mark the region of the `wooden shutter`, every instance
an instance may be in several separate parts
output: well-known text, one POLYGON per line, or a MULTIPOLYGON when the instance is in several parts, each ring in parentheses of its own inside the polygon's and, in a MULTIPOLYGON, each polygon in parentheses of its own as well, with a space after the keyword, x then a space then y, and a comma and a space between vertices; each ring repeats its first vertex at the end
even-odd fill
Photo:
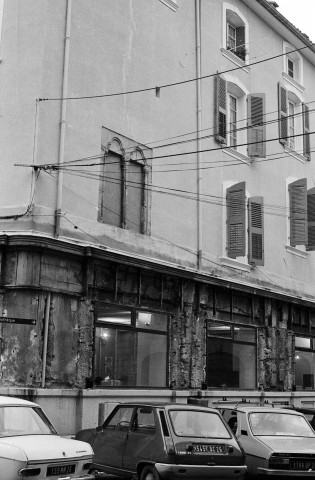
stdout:
POLYGON ((310 250, 315 250, 315 187, 311 188, 313 189, 308 190, 307 195, 307 212, 308 232, 308 238, 307 249, 310 250))
POLYGON ((303 245, 307 245, 307 182, 306 177, 290 184, 289 186, 290 208, 290 246, 303 245))
POLYGON ((265 138, 265 122, 264 124, 265 116, 265 94, 253 94, 248 96, 248 100, 247 104, 248 108, 248 156, 253 157, 266 157, 265 138))
POLYGON ((287 145, 288 141, 288 121, 287 117, 288 109, 288 93, 285 87, 279 82, 278 85, 278 110, 279 132, 279 140, 283 145, 287 145))
POLYGON ((264 265, 264 243, 263 220, 263 197, 251 197, 248 202, 249 208, 249 219, 248 223, 249 241, 249 246, 248 253, 249 263, 253 265, 264 265))
POLYGON ((218 74, 216 77, 216 110, 215 114, 216 122, 216 140, 220 143, 226 145, 227 143, 227 127, 226 129, 227 121, 227 83, 225 79, 218 74))
POLYGON ((309 114, 309 110, 308 106, 303 103, 302 105, 303 117, 303 153, 305 157, 306 157, 309 161, 311 157, 310 140, 310 129, 309 114))
POLYGON ((227 189, 226 195, 227 207, 227 253, 228 257, 235 258, 239 256, 245 256, 245 182, 241 182, 227 189))

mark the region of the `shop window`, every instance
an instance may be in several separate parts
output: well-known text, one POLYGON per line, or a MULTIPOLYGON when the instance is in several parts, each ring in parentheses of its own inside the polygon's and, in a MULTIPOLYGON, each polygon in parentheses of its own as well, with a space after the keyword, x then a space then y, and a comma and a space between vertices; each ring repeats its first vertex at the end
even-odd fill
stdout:
POLYGON ((219 388, 231 388, 252 389, 256 388, 256 329, 239 325, 230 325, 213 321, 209 321, 207 327, 207 383, 208 387, 219 388))
POLYGON ((99 303, 97 307, 95 338, 94 383, 102 387, 167 387, 167 345, 168 317, 164 314, 139 310, 131 308, 125 308, 99 303))
POLYGON ((314 339, 310 338, 296 336, 295 341, 295 374, 296 390, 314 390, 315 359, 314 339))

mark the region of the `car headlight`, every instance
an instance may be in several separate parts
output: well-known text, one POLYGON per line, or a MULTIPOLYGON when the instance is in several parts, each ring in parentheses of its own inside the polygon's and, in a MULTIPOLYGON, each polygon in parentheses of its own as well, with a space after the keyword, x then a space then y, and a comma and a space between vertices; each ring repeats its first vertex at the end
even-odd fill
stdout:
POLYGON ((23 469, 22 469, 18 472, 20 476, 25 477, 37 476, 40 474, 41 470, 40 468, 25 468, 23 469))
POLYGON ((269 460, 269 466, 272 468, 279 468, 289 466, 290 462, 290 458, 285 454, 272 454, 272 455, 269 460))

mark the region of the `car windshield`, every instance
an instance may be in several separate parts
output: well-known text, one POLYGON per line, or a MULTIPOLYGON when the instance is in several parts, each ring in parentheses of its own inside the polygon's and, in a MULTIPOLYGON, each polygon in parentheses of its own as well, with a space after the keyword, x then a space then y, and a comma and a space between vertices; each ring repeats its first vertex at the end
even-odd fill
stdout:
POLYGON ((0 409, 0 437, 7 437, 25 435, 42 435, 55 434, 57 433, 41 409, 37 407, 17 406, 2 406, 0 409))
POLYGON ((174 431, 177 436, 192 437, 219 438, 231 438, 231 436, 218 413, 211 412, 187 410, 170 410, 170 417, 174 431))
POLYGON ((257 412, 249 414, 249 419, 253 434, 259 436, 274 436, 279 435, 292 436, 315 437, 314 431, 311 428, 303 416, 291 414, 271 412, 257 412))

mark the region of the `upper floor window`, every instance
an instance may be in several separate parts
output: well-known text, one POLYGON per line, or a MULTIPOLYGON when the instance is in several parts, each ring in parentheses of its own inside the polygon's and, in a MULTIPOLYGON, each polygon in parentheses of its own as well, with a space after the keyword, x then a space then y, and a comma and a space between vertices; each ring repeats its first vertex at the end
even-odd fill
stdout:
POLYGON ((247 38, 246 40, 247 33, 247 28, 245 20, 242 16, 233 9, 226 8, 225 13, 225 28, 226 36, 224 44, 226 50, 230 51, 241 60, 244 62, 246 61, 247 49, 246 50, 247 38))
MULTIPOLYGON (((148 159, 145 157, 144 152, 139 146, 130 140, 116 134, 105 145, 102 139, 102 144, 105 151, 103 161, 101 168, 101 178, 99 192, 99 202, 98 221, 104 223, 114 226, 131 230, 141 233, 148 233, 148 204, 149 198, 147 186, 150 169, 148 163, 148 159), (128 153, 124 148, 124 143, 128 148, 128 153)), ((104 140, 114 133, 104 128, 103 134, 104 140)))
POLYGON ((227 256, 231 258, 244 257, 247 251, 248 261, 251 265, 264 265, 264 243, 263 220, 263 197, 250 197, 246 203, 246 197, 245 182, 241 182, 230 187, 226 190, 227 218, 227 256), (246 230, 248 233, 248 240, 246 237, 246 230))
POLYGON ((299 52, 295 51, 297 49, 288 43, 284 43, 283 74, 284 78, 298 88, 303 90, 303 59, 299 52))
POLYGON ((294 91, 287 89, 283 84, 279 82, 278 87, 278 101, 279 135, 279 142, 299 154, 304 156, 305 159, 310 160, 311 153, 310 142, 310 133, 309 110, 308 106, 303 103, 300 97, 298 97, 294 91))
POLYGON ((251 157, 263 157, 266 155, 265 148, 265 94, 246 94, 245 89, 239 83, 235 83, 227 76, 216 75, 216 108, 215 112, 216 134, 216 140, 221 144, 232 148, 241 154, 251 157))

